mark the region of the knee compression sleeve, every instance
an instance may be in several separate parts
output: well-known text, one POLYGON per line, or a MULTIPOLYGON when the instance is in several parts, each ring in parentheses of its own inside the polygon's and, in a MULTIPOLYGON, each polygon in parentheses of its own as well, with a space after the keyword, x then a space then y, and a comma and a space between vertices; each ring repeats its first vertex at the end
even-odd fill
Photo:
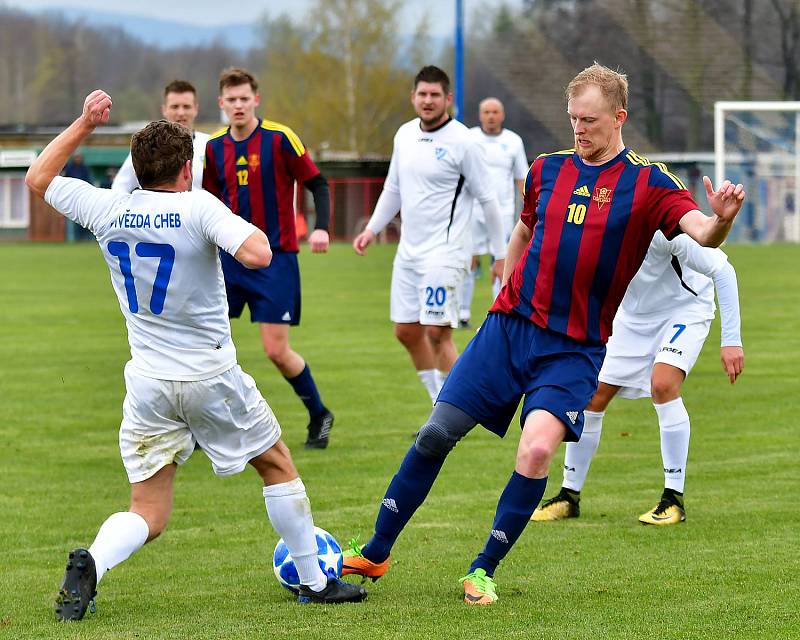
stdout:
POLYGON ((445 458, 461 438, 465 435, 476 425, 476 421, 462 410, 448 403, 439 402, 434 407, 428 420, 419 431, 415 446, 417 451, 422 455, 440 459, 445 458))

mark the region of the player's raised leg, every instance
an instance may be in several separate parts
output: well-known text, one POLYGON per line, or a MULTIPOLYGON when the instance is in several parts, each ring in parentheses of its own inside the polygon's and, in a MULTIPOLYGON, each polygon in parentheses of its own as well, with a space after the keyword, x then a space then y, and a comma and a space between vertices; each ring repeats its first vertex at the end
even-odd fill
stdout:
POLYGON ((607 406, 621 387, 600 382, 595 394, 584 412, 584 426, 579 442, 567 442, 566 447, 562 486, 556 495, 546 500, 536 509, 531 517, 532 521, 552 521, 580 517, 580 495, 593 458, 598 448, 601 436, 603 419, 607 406))
POLYGON ((655 409, 658 417, 665 484, 661 498, 656 506, 638 518, 643 524, 660 525, 677 524, 685 520, 684 493, 685 470, 688 457, 690 434, 690 419, 680 395, 682 385, 686 374, 681 368, 657 361, 653 367, 651 392, 655 409))
POLYGON ((465 592, 464 601, 471 605, 490 605, 498 599, 493 576, 498 564, 508 553, 525 528, 536 506, 542 498, 547 482, 548 470, 555 452, 567 433, 563 422, 547 411, 534 409, 526 418, 518 448, 516 466, 498 502, 494 521, 484 548, 471 565, 467 574, 462 580, 465 592))
POLYGON ((391 481, 382 500, 376 521, 374 535, 362 549, 352 540, 350 550, 345 553, 342 575, 356 574, 376 580, 388 570, 392 548, 404 528, 420 505, 424 502, 448 454, 459 440, 475 426, 476 421, 460 409, 446 402, 437 402, 429 418, 419 431, 416 441, 408 451, 398 470, 391 481))
POLYGON ((304 404, 309 414, 308 435, 305 444, 305 448, 327 448, 329 441, 329 434, 334 422, 334 415, 323 403, 315 381, 308 365, 298 353, 292 350, 289 341, 289 324, 260 323, 260 331, 264 351, 292 387, 294 391, 304 404))

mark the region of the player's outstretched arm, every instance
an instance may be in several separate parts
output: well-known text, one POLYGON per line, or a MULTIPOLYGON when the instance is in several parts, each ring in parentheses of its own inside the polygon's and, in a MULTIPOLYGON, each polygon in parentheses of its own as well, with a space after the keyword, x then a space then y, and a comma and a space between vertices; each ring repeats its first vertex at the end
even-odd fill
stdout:
POLYGON ((31 165, 26 175, 26 183, 30 190, 43 197, 53 179, 60 174, 69 158, 77 149, 84 139, 93 132, 96 126, 107 123, 109 119, 112 102, 110 96, 102 90, 95 90, 86 97, 81 115, 66 129, 47 145, 42 152, 31 165))
POLYGON ((741 208, 746 194, 742 184, 733 185, 728 179, 715 192, 709 178, 705 175, 703 179, 709 203, 713 212, 713 216, 706 216, 698 210, 689 211, 680 219, 680 228, 699 243, 704 246, 717 247, 724 241, 730 231, 734 220, 741 208))
POLYGON ((260 229, 256 229, 242 244, 233 256, 236 260, 249 269, 255 269, 267 267, 271 263, 272 253, 267 236, 260 229))

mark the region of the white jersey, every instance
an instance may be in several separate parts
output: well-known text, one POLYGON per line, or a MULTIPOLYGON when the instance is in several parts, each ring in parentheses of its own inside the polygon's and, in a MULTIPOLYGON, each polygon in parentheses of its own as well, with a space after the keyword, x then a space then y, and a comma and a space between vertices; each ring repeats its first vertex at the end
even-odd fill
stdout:
MULTIPOLYGON (((193 134, 193 145, 194 151, 192 165, 192 190, 202 190, 204 160, 206 145, 210 137, 209 135, 201 132, 195 131, 193 134)), ((116 175, 110 188, 114 191, 124 193, 130 193, 134 190, 140 187, 132 162, 131 154, 129 153, 116 175)))
POLYGON ((80 180, 56 177, 47 189, 45 200, 68 218, 90 230, 96 237, 111 273, 111 280, 126 322, 131 353, 131 366, 141 375, 159 379, 179 381, 203 380, 220 374, 236 364, 236 351, 231 338, 226 295, 217 247, 233 255, 255 230, 254 226, 235 215, 216 198, 203 190, 173 193, 138 190, 131 194, 120 194, 107 189, 98 189, 80 180))
POLYGON ((484 203, 494 197, 487 179, 483 152, 465 125, 452 119, 432 131, 422 131, 418 117, 400 127, 395 136, 393 152, 384 190, 399 194, 401 203, 401 235, 396 258, 412 264, 429 264, 452 265, 466 268, 471 256, 471 220, 473 197, 484 203))
MULTIPOLYGON (((516 209, 516 195, 517 191, 515 180, 522 180, 526 178, 529 167, 521 137, 509 129, 502 129, 500 133, 495 135, 486 134, 480 127, 473 127, 470 132, 484 149, 484 153, 492 188, 497 196, 501 214, 504 220, 509 217, 516 219, 519 213, 516 209)), ((482 216, 482 209, 477 202, 475 214, 482 216)))
POLYGON ((646 323, 674 313, 679 307, 683 315, 698 320, 713 319, 715 315, 714 288, 712 277, 727 264, 727 256, 721 249, 703 247, 686 234, 680 234, 670 242, 659 230, 653 237, 644 261, 629 285, 616 316, 622 321, 646 323))

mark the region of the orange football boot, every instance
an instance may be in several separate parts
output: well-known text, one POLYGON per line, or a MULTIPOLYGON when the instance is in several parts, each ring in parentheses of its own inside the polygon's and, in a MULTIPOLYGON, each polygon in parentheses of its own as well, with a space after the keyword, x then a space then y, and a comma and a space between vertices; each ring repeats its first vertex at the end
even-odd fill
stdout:
POLYGON ((360 575, 375 582, 388 571, 390 563, 391 557, 386 558, 385 560, 379 563, 375 563, 366 558, 361 551, 362 547, 357 542, 357 538, 350 539, 349 550, 344 551, 343 556, 342 576, 349 575, 360 575))

